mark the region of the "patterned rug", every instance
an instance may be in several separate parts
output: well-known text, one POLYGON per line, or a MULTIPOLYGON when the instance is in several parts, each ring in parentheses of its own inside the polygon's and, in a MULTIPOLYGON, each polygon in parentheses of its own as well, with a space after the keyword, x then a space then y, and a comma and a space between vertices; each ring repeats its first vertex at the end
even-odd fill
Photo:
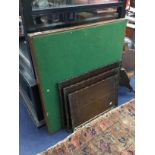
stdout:
POLYGON ((54 146, 39 154, 40 155, 135 155, 135 106, 135 102, 136 101, 132 100, 131 101, 108 112, 108 113, 104 114, 93 120, 89 123, 75 131, 75 132, 65 139, 54 146))

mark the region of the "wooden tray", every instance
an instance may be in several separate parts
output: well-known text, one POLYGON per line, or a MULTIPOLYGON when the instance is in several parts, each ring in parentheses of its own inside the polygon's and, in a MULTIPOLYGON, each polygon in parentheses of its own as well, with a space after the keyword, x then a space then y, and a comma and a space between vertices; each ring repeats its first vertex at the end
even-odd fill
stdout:
POLYGON ((89 120, 112 107, 116 106, 117 90, 117 86, 118 76, 113 76, 111 77, 96 83, 88 87, 86 87, 80 90, 75 92, 68 95, 69 100, 70 112, 71 121, 72 125, 72 129, 73 129, 78 126, 89 120))
POLYGON ((111 64, 97 69, 86 73, 79 76, 75 77, 71 79, 68 79, 64 81, 58 83, 59 97, 60 98, 61 110, 63 123, 63 127, 66 128, 67 126, 67 120, 66 115, 67 115, 65 111, 66 107, 65 109, 65 104, 63 103, 65 103, 64 94, 64 88, 66 88, 70 86, 80 82, 88 79, 89 78, 96 76, 102 73, 107 72, 110 70, 115 69, 120 67, 120 62, 116 62, 116 63, 111 64))
POLYGON ((65 123, 67 123, 67 127, 69 130, 71 123, 71 119, 69 119, 70 112, 68 100, 68 96, 69 94, 81 89, 89 86, 105 79, 111 76, 113 76, 117 74, 118 74, 119 70, 119 68, 115 68, 117 69, 113 69, 111 70, 100 74, 87 79, 73 85, 66 87, 63 89, 63 93, 64 103, 63 103, 65 106, 64 105, 65 109, 65 114, 64 114, 66 118, 67 122, 65 123))

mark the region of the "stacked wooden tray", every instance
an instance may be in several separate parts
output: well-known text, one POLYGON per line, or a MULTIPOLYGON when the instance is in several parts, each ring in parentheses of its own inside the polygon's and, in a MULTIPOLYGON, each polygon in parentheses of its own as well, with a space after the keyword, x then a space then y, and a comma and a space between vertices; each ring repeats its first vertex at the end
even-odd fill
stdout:
POLYGON ((64 128, 69 129, 74 129, 80 125, 91 119, 96 116, 104 112, 113 107, 117 106, 117 102, 118 82, 119 69, 120 63, 118 62, 92 71, 74 78, 60 82, 58 84, 60 99, 62 110, 62 114, 63 124, 64 128))

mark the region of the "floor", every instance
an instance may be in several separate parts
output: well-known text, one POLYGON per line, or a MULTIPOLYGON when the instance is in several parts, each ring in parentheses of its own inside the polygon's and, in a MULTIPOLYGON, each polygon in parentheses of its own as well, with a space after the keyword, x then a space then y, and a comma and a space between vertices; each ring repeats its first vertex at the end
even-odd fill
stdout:
MULTIPOLYGON (((68 133, 63 130, 60 131, 52 135, 49 135, 45 126, 39 129, 35 127, 30 117, 29 116, 24 104, 22 104, 23 100, 20 98, 19 110, 20 110, 19 116, 20 118, 19 123, 20 131, 19 135, 20 145, 19 144, 20 150, 20 155, 34 155, 42 151, 55 144, 59 141, 63 139, 71 133, 68 133)), ((130 92, 127 88, 123 87, 120 87, 119 90, 119 96, 118 101, 119 105, 120 105, 128 101, 133 98, 134 98, 134 93, 130 92)), ((131 84, 133 87, 134 89, 135 85, 135 77, 132 77, 131 80, 131 84)))

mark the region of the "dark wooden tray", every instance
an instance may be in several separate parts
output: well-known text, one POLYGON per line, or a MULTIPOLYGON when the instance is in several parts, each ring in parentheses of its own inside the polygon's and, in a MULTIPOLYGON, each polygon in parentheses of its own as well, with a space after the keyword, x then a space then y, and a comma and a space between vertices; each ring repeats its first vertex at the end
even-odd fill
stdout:
POLYGON ((65 127, 70 128, 71 122, 71 120, 69 116, 70 114, 70 110, 68 100, 68 96, 69 94, 81 89, 89 86, 93 84, 103 80, 111 76, 113 76, 117 74, 118 74, 119 70, 119 68, 115 68, 117 69, 113 69, 111 70, 100 74, 87 79, 75 84, 64 88, 63 91, 64 104, 65 106, 64 105, 65 109, 65 114, 64 114, 66 118, 65 118, 67 122, 66 121, 67 125, 67 126, 65 127))
POLYGON ((105 72, 110 71, 108 70, 114 69, 120 67, 120 62, 115 62, 115 63, 105 66, 102 67, 95 70, 91 71, 79 76, 71 78, 72 79, 68 79, 64 81, 59 82, 58 85, 59 95, 62 114, 63 125, 64 129, 66 126, 66 122, 67 122, 65 114, 64 96, 63 94, 64 94, 63 90, 64 88, 75 84, 82 81, 97 75, 102 73, 105 72))
POLYGON ((117 90, 118 76, 116 75, 96 83, 90 86, 84 88, 68 95, 70 109, 71 127, 73 129, 78 126, 89 120, 112 107, 116 106, 117 90))

